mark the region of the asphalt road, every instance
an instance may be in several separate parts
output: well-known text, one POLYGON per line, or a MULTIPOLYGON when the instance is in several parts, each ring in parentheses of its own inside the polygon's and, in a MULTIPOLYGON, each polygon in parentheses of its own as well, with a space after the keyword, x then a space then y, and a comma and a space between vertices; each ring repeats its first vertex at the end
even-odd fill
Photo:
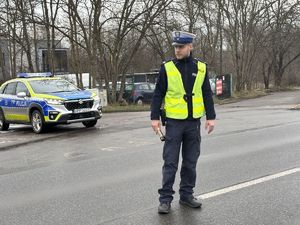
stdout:
MULTIPOLYGON (((15 126, 8 132, 0 133, 0 225, 7 225, 40 225, 57 224, 76 225, 121 224, 159 224, 182 225, 187 224, 224 225, 231 224, 300 225, 300 110, 289 110, 300 102, 300 91, 275 93, 264 97, 221 106, 217 106, 217 125, 213 134, 208 135, 202 129, 202 145, 201 156, 197 167, 198 177, 195 195, 203 198, 203 209, 194 210, 178 205, 178 192, 173 201, 171 214, 162 216, 157 214, 158 197, 157 190, 161 184, 162 144, 150 128, 149 112, 105 114, 96 128, 85 129, 80 125, 60 126, 48 134, 40 135, 33 134, 29 126, 15 126)), ((177 192, 179 181, 178 176, 174 187, 177 192)))

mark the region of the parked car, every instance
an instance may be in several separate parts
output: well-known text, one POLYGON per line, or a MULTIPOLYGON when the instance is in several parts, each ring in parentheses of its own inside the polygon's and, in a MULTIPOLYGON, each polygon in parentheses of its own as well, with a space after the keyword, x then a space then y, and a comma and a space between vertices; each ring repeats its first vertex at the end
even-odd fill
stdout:
POLYGON ((65 124, 82 122, 85 127, 92 127, 96 125, 98 119, 100 119, 102 115, 102 109, 99 98, 96 94, 86 91, 80 89, 69 82, 63 79, 52 77, 48 74, 26 74, 23 73, 18 76, 19 78, 10 80, 1 85, 0 90, 0 130, 8 130, 10 123, 27 124, 31 124, 34 132, 39 133, 44 132, 48 126, 59 124, 65 124))
POLYGON ((132 103, 140 104, 147 103, 151 103, 155 88, 155 84, 146 82, 142 82, 140 83, 128 84, 125 86, 125 90, 123 96, 123 97, 127 102, 132 103))

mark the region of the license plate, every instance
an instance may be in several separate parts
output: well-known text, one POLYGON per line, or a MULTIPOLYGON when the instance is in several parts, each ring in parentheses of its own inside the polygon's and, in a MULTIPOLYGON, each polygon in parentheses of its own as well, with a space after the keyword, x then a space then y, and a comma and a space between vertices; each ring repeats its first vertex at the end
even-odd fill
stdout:
POLYGON ((79 113, 88 112, 91 110, 88 108, 84 108, 80 109, 74 109, 73 112, 75 113, 79 113))

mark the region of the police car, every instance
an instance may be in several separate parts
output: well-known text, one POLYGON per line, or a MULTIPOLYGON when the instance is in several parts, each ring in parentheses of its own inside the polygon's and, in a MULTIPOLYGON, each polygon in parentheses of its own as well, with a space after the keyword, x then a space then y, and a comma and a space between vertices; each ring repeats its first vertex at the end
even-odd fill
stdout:
POLYGON ((0 87, 0 130, 4 131, 8 130, 10 123, 27 124, 31 124, 32 128, 35 133, 40 133, 44 131, 50 126, 60 124, 67 124, 79 122, 82 122, 85 127, 92 127, 96 125, 98 119, 100 119, 102 115, 102 109, 99 98, 97 95, 85 90, 82 90, 75 86, 71 83, 63 79, 51 76, 51 73, 19 73, 16 79, 13 79, 6 82, 0 87))

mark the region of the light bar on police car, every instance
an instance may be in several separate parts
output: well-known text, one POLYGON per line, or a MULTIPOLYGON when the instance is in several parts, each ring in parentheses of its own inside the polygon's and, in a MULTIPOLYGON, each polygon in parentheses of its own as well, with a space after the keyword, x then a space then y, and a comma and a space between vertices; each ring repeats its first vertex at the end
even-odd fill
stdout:
POLYGON ((18 73, 17 76, 19 78, 26 78, 41 77, 52 77, 52 73, 50 72, 45 72, 43 73, 18 73))

